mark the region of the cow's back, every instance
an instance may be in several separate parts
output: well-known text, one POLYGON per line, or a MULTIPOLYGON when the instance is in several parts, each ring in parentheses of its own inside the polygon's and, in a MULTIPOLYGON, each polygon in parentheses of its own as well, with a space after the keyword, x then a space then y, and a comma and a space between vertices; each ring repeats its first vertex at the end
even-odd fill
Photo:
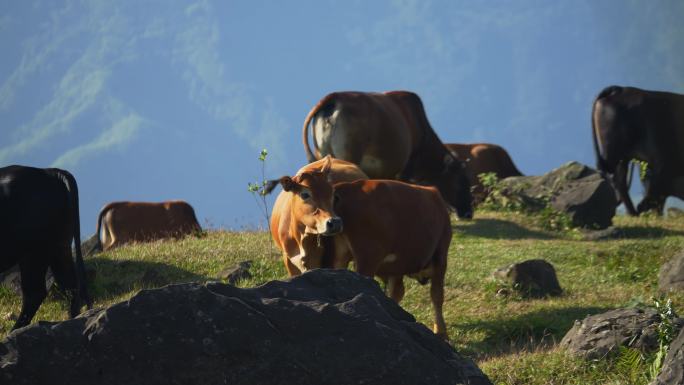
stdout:
POLYGON ((394 98, 382 93, 338 92, 324 97, 325 103, 313 117, 312 123, 318 159, 328 155, 357 164, 370 178, 396 178, 404 169, 409 160, 415 145, 415 139, 413 123, 416 119, 407 119, 408 109, 401 106, 394 98))
POLYGON ((197 231, 201 231, 201 226, 200 226, 193 208, 189 203, 181 200, 170 201, 164 202, 164 206, 167 214, 170 227, 169 230, 171 234, 169 235, 179 235, 188 234, 197 231))
POLYGON ((633 87, 610 86, 601 91, 594 102, 592 114, 593 127, 599 168, 612 172, 616 159, 626 155, 642 159, 650 154, 658 154, 658 158, 667 160, 660 167, 664 167, 680 175, 684 174, 678 170, 684 169, 684 95, 667 92, 645 90, 633 87), (642 146, 633 154, 622 154, 635 146, 642 146))
POLYGON ((506 150, 502 147, 498 145, 489 143, 476 143, 470 144, 450 143, 444 145, 460 159, 466 162, 466 167, 470 173, 474 177, 473 183, 478 182, 477 177, 479 174, 493 172, 500 179, 506 178, 512 176, 521 176, 522 174, 517 168, 506 150))
POLYGON ((54 240, 63 241, 72 235, 73 219, 70 211, 69 192, 65 184, 62 180, 43 169, 21 166, 9 166, 0 169, 0 211, 2 215, 0 222, 4 247, 13 244, 22 244, 27 247, 35 245, 35 239, 42 239, 47 242, 54 240))
POLYGON ((123 202, 111 202, 101 210, 101 243, 104 250, 130 242, 141 242, 170 237, 175 237, 201 230, 193 209, 187 202, 181 201, 151 202, 123 202))

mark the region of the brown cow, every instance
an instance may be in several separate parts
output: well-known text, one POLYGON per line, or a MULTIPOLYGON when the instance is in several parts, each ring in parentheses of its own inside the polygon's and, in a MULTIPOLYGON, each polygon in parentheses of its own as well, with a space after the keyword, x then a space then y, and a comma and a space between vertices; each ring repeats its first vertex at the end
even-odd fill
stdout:
POLYGON ((327 154, 356 164, 372 179, 394 179, 436 186, 450 205, 454 208, 460 218, 472 218, 472 206, 470 188, 463 162, 453 157, 429 124, 422 102, 416 93, 404 91, 392 91, 382 93, 342 92, 332 93, 324 97, 308 114, 303 125, 303 143, 310 162, 327 154), (308 132, 310 123, 313 127, 314 156, 308 142, 308 132))
POLYGON ((273 207, 271 219, 271 231, 274 242, 281 251, 286 269, 290 276, 298 275, 309 269, 320 267, 324 264, 326 245, 328 249, 328 255, 333 252, 329 249, 334 243, 329 240, 339 237, 333 233, 339 232, 341 223, 332 212, 332 188, 328 185, 331 183, 369 178, 355 165, 342 160, 334 159, 329 156, 301 168, 293 178, 281 178, 284 189, 278 196, 273 207), (325 176, 323 186, 315 185, 316 175, 325 176), (322 235, 329 235, 333 238, 327 237, 321 238, 322 235))
POLYGON ((444 144, 456 156, 461 160, 465 162, 467 172, 471 185, 471 190, 473 193, 473 202, 478 203, 483 201, 485 197, 485 192, 478 176, 483 173, 495 173, 498 179, 502 179, 512 176, 519 176, 523 175, 516 167, 506 150, 499 145, 486 143, 463 144, 457 143, 444 144))
POLYGON ((284 190, 290 194, 288 199, 292 202, 288 210, 274 207, 274 213, 290 213, 290 220, 276 219, 272 221, 272 232, 277 244, 283 249, 286 267, 292 276, 292 264, 302 265, 306 268, 317 267, 346 268, 352 259, 357 272, 370 277, 377 275, 385 281, 389 296, 399 302, 404 296, 403 276, 408 275, 424 283, 431 279, 431 297, 435 314, 434 332, 447 339, 446 325, 442 313, 444 276, 447 262, 447 253, 452 234, 448 209, 439 192, 434 187, 418 186, 390 180, 369 180, 363 179, 331 185, 329 178, 330 163, 327 159, 321 168, 308 169, 292 178, 284 177, 280 180, 284 190), (325 243, 323 248, 314 246, 319 235, 334 235, 331 242, 325 243), (312 259, 311 250, 315 251, 316 266, 305 265, 300 256, 312 259), (297 236, 310 233, 309 242, 297 241, 297 236), (291 245, 283 245, 282 234, 291 245), (332 254, 332 258, 321 257, 322 254, 332 254))
POLYGON ((430 293, 434 314, 434 333, 448 340, 442 309, 444 294, 444 280, 447 264, 447 255, 452 235, 451 225, 447 206, 437 189, 430 186, 419 186, 391 180, 361 180, 353 182, 334 184, 335 211, 342 219, 344 227, 341 237, 346 241, 344 245, 335 245, 335 262, 338 267, 353 259, 357 273, 368 276, 377 275, 385 282, 389 296, 399 303, 404 295, 403 275, 407 275, 424 283, 431 281, 430 293))
POLYGON ((96 237, 98 242, 92 250, 106 250, 132 242, 142 242, 171 237, 179 237, 201 231, 201 227, 197 220, 192 206, 184 201, 177 200, 156 203, 146 202, 129 202, 125 201, 109 203, 102 208, 98 217, 96 237))

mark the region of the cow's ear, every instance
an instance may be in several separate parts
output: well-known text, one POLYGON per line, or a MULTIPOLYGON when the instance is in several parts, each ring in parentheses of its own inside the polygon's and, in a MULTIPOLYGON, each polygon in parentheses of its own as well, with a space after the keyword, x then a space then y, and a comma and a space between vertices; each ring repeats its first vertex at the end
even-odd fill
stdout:
POLYGON ((472 158, 468 157, 464 159, 459 156, 458 152, 454 151, 456 150, 451 150, 450 152, 455 161, 458 162, 460 159, 461 166, 459 167, 463 168, 467 167, 465 165, 468 161, 469 163, 471 159, 472 158))
POLYGON ((279 181, 282 186, 283 190, 287 192, 296 190, 298 188, 298 184, 292 180, 292 178, 288 176, 284 176, 279 179, 279 181))
POLYGON ((444 171, 442 172, 447 172, 460 169, 465 169, 466 166, 464 162, 460 160, 456 157, 454 157, 452 153, 446 153, 443 159, 444 167, 444 171))
POLYGON ((326 175, 328 174, 331 168, 332 164, 332 157, 329 155, 327 155, 324 159, 323 165, 322 166, 320 170, 320 172, 326 175))

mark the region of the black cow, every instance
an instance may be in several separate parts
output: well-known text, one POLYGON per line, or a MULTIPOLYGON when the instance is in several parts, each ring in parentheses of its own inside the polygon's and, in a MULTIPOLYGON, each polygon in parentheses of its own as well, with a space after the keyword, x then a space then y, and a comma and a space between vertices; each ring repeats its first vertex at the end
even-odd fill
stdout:
POLYGON ((607 175, 616 190, 618 198, 631 216, 649 210, 655 210, 661 215, 667 196, 674 196, 684 199, 684 95, 666 92, 648 91, 630 87, 611 86, 604 89, 594 101, 592 115, 593 138, 598 170, 607 175), (644 179, 645 196, 635 209, 629 195, 628 178, 630 163, 634 159, 647 162, 649 166, 644 179))
POLYGON ((80 311, 82 298, 90 309, 92 304, 86 289, 85 271, 80 246, 80 229, 78 191, 75 179, 69 172, 54 168, 44 169, 14 165, 0 168, 0 271, 4 271, 18 263, 20 268, 22 296, 22 310, 12 330, 28 325, 46 296, 45 277, 48 267, 50 267, 57 283, 67 294, 70 299, 70 316, 74 318, 80 311), (72 239, 75 243, 76 265, 72 257, 72 239))

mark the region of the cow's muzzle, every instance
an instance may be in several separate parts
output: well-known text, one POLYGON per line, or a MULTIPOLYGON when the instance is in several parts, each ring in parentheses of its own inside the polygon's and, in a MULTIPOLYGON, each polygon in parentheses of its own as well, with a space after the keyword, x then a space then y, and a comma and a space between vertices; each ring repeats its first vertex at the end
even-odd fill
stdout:
POLYGON ((326 226, 325 232, 321 234, 327 236, 334 235, 341 232, 343 228, 343 222, 341 218, 339 217, 332 217, 327 220, 325 224, 326 226))

